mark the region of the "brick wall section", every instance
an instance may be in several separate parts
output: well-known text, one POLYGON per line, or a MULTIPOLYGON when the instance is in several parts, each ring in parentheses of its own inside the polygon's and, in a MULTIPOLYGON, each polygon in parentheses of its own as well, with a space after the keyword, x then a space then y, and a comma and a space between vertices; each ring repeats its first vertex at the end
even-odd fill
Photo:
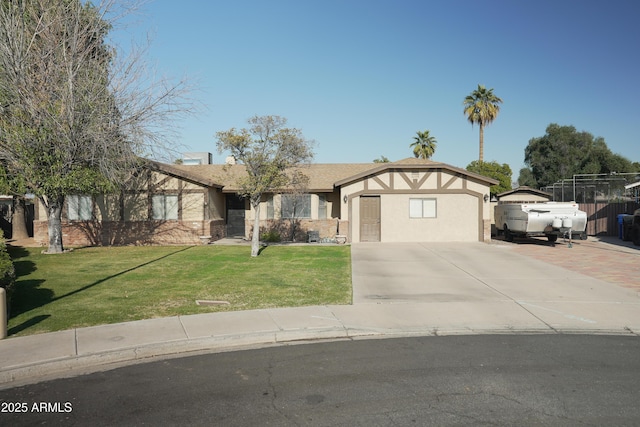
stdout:
MULTIPOLYGON (((209 220, 207 221, 145 221, 125 222, 107 221, 103 222, 95 221, 85 221, 63 222, 63 245, 68 246, 96 246, 119 245, 183 245, 202 244, 200 236, 210 235, 212 241, 222 239, 225 235, 224 220, 209 220)), ((44 246, 48 246, 48 230, 46 221, 34 221, 34 240, 44 246)))

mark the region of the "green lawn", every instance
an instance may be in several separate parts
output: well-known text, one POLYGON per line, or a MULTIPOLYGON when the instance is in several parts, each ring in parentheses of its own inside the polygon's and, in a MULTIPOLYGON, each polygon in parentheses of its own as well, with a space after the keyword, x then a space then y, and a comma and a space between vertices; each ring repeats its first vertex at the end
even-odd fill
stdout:
POLYGON ((222 311, 329 304, 349 304, 351 300, 351 275, 350 248, 346 246, 269 246, 256 258, 250 258, 250 248, 246 246, 220 246, 210 245, 183 247, 113 247, 77 249, 69 253, 58 255, 43 255, 40 248, 10 248, 18 276, 8 327, 10 335, 17 336, 104 324, 160 317, 222 311), (228 301, 229 305, 197 306, 195 300, 209 300, 228 301))

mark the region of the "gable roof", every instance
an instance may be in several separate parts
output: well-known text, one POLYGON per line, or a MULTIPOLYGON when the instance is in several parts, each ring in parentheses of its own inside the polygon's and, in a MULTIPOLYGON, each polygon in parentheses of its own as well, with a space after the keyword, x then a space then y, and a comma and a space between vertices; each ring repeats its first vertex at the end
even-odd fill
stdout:
POLYGON ((399 161, 387 163, 383 163, 373 168, 335 182, 335 186, 340 186, 360 180, 369 176, 375 175, 388 170, 403 170, 420 169, 435 170, 440 169, 449 171, 455 174, 460 174, 476 180, 491 185, 499 184, 498 180, 481 175, 447 164, 426 159, 412 158, 407 158, 399 161))
MULTIPOLYGON (((407 158, 396 162, 382 163, 340 163, 310 164, 301 166, 297 168, 309 178, 307 190, 313 192, 332 192, 334 188, 349 183, 389 170, 423 169, 444 169, 456 174, 460 174, 490 185, 498 184, 496 180, 443 163, 424 159, 412 158, 407 158)), ((246 173, 246 168, 243 164, 173 165, 151 162, 158 170, 169 175, 185 179, 198 184, 222 189, 225 193, 233 193, 240 190, 238 182, 246 173)))

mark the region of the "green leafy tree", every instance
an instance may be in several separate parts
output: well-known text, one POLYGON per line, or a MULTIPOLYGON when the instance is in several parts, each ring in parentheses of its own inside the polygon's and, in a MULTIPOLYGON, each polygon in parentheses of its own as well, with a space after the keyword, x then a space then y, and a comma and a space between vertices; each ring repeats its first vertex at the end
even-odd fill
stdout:
POLYGON ((246 176, 238 182, 241 195, 248 198, 255 214, 252 236, 252 244, 251 257, 259 256, 260 202, 263 194, 270 193, 287 188, 299 188, 306 178, 297 167, 311 161, 313 157, 312 142, 304 138, 300 130, 286 127, 287 120, 279 116, 254 116, 248 120, 249 127, 238 130, 234 128, 216 133, 218 152, 227 151, 246 168, 246 176))
POLYGON ((378 158, 373 160, 374 163, 388 163, 391 161, 388 158, 383 155, 382 155, 378 158))
POLYGON ((48 253, 63 253, 61 214, 66 196, 72 194, 91 194, 113 190, 116 184, 122 182, 143 157, 162 150, 162 144, 170 135, 171 118, 189 110, 184 81, 175 85, 167 80, 150 78, 142 54, 134 50, 121 58, 115 48, 105 42, 117 19, 124 18, 117 2, 110 0, 95 3, 78 0, 0 1, 0 139, 0 158, 9 176, 22 176, 26 189, 36 195, 47 211, 49 242, 48 253))
POLYGON ((512 189, 512 170, 508 164, 499 164, 497 161, 487 162, 472 161, 466 168, 469 172, 473 172, 485 176, 498 180, 499 183, 490 187, 490 191, 492 195, 499 194, 512 189))
POLYGON ((525 186, 533 188, 539 187, 535 178, 530 168, 522 168, 519 173, 518 184, 521 186, 525 186))
POLYGON ((520 171, 519 183, 534 183, 539 187, 550 185, 563 179, 568 179, 578 174, 598 174, 634 172, 634 167, 632 162, 622 156, 612 153, 602 137, 595 137, 588 132, 578 131, 572 126, 561 126, 557 124, 550 124, 547 128, 544 136, 531 139, 525 149, 525 164, 527 168, 520 171))
POLYGON ((464 107, 463 112, 472 125, 479 124, 479 162, 483 162, 484 158, 484 130, 485 126, 493 122, 498 116, 500 109, 500 105, 504 101, 493 93, 493 89, 487 89, 482 85, 478 85, 478 88, 465 98, 463 103, 464 107))
POLYGON ((418 131, 416 136, 414 138, 414 142, 409 146, 413 148, 413 153, 416 158, 429 159, 432 157, 435 151, 437 144, 436 138, 430 134, 430 130, 426 130, 422 132, 418 131))

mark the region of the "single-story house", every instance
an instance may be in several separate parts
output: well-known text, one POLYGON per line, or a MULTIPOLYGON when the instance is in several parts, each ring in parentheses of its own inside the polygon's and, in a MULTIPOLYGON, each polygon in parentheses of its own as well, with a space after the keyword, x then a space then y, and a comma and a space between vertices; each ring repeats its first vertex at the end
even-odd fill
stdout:
MULTIPOLYGON (((343 239, 349 242, 471 241, 489 241, 491 237, 489 190, 498 181, 447 164, 423 159, 410 158, 391 163, 335 164, 310 164, 300 169, 309 178, 304 189, 284 189, 276 193, 263 195, 260 210, 261 230, 278 232, 283 240, 304 239, 309 231, 313 231, 322 239, 343 239)), ((68 196, 63 214, 63 239, 66 245, 155 244, 197 244, 203 235, 215 241, 224 237, 250 237, 255 213, 247 200, 239 197, 238 178, 246 173, 242 164, 223 164, 172 165, 155 163, 134 178, 120 194, 68 196)), ((34 226, 34 238, 43 244, 47 243, 46 211, 39 205, 34 226)))

